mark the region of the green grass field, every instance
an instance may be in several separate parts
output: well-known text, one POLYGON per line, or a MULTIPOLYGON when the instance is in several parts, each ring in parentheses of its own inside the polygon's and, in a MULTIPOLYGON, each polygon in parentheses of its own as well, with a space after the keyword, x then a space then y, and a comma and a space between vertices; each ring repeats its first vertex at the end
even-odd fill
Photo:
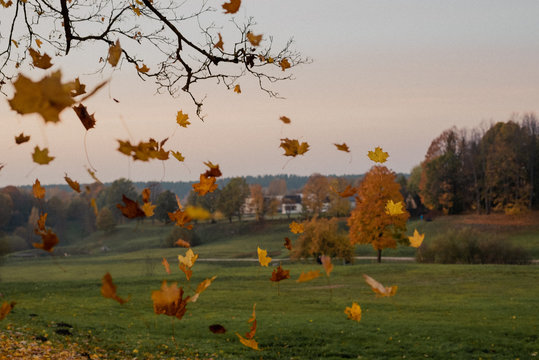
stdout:
MULTIPOLYGON (((177 266, 177 255, 185 253, 185 249, 158 247, 165 230, 150 225, 128 226, 107 237, 84 239, 86 248, 98 250, 98 244, 107 244, 111 252, 82 256, 25 258, 9 257, 1 268, 0 301, 17 301, 16 308, 0 324, 2 331, 17 331, 30 338, 44 336, 54 342, 78 342, 91 354, 98 347, 106 350, 110 358, 141 358, 314 359, 404 359, 532 359, 539 356, 539 318, 537 310, 539 266, 481 265, 433 265, 410 263, 388 263, 376 264, 371 261, 357 261, 352 265, 343 265, 338 261, 329 279, 325 276, 306 283, 295 283, 301 272, 323 268, 314 262, 283 262, 283 267, 290 270, 291 279, 282 281, 278 287, 269 280, 272 269, 262 267, 256 262, 206 262, 207 258, 227 258, 238 259, 256 257, 256 245, 269 250, 270 256, 281 258, 288 252, 282 249, 282 235, 288 235, 286 223, 262 227, 229 227, 217 225, 215 229, 206 229, 208 242, 193 249, 201 257, 193 268, 193 277, 189 283, 177 266), (216 279, 195 303, 189 303, 184 319, 172 321, 170 317, 153 314, 151 292, 159 289, 162 280, 178 282, 191 295, 199 282, 215 274, 216 279), (111 274, 121 297, 131 296, 131 300, 123 306, 100 295, 101 278, 108 270, 111 274), (255 337, 263 351, 256 351, 242 345, 234 332, 247 333, 254 302, 256 307, 258 329, 255 337), (397 294, 391 298, 377 298, 361 277, 364 272, 387 286, 398 285, 397 294), (344 309, 356 301, 363 309, 361 322, 347 320, 344 309), (212 334, 207 327, 213 324, 222 324, 228 331, 224 334, 212 334), (56 334, 58 323, 69 323, 71 335, 56 334), (160 263, 164 255, 171 264, 172 274, 167 275, 160 263), (143 249, 144 237, 153 245, 143 249)), ((517 241, 538 243, 530 229, 529 235, 517 233, 517 241)))

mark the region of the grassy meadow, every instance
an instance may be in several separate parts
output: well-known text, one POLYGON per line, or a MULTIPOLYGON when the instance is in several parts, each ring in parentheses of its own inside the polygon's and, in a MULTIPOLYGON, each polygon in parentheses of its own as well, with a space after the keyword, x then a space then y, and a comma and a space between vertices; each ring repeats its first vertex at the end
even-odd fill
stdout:
MULTIPOLYGON (((217 224, 199 226, 203 244, 192 249, 201 256, 193 268, 193 277, 189 283, 178 268, 177 256, 187 250, 179 248, 162 248, 162 239, 171 229, 149 224, 126 225, 109 235, 97 233, 50 256, 31 258, 10 256, 0 268, 0 301, 17 301, 14 309, 0 324, 0 331, 21 333, 28 337, 55 342, 78 342, 91 355, 105 350, 109 358, 207 359, 212 358, 237 359, 419 359, 532 359, 539 356, 539 318, 537 310, 539 267, 506 265, 439 265, 408 262, 387 262, 379 264, 364 260, 345 265, 337 261, 329 278, 324 276, 305 283, 295 282, 301 272, 323 268, 315 262, 281 262, 284 268, 290 270, 291 278, 276 285, 269 280, 275 261, 268 269, 246 259, 256 257, 256 247, 266 248, 273 258, 285 258, 288 251, 282 247, 283 237, 291 235, 285 222, 261 226, 252 224, 217 224), (186 314, 181 321, 153 313, 151 291, 160 289, 161 281, 177 282, 191 295, 199 282, 216 274, 216 279, 195 303, 188 303, 186 314), (101 277, 109 271, 121 297, 131 296, 130 301, 123 305, 100 295, 101 277), (257 325, 256 340, 262 350, 256 351, 241 345, 235 333, 245 334, 250 328, 249 320, 255 302, 257 325), (397 295, 390 298, 378 298, 361 277, 364 272, 387 286, 398 285, 397 295), (347 319, 344 309, 355 301, 362 307, 362 320, 358 322, 347 319), (207 327, 219 323, 227 329, 226 334, 213 334, 207 327), (168 275, 160 264, 163 256, 170 262, 172 273, 168 275), (60 256, 63 252, 83 255, 60 256), (100 250, 105 245, 110 249, 107 253, 100 250)), ((536 255, 539 247, 539 233, 533 225, 508 229, 505 234, 510 241, 522 242, 536 255)), ((409 226, 411 232, 415 226, 429 235, 457 225, 455 218, 442 218, 428 223, 418 222, 409 226)), ((414 256, 414 248, 383 251, 385 256, 414 256)), ((357 249, 359 255, 372 255, 365 246, 357 249)), ((493 228, 497 234, 504 234, 499 228, 493 228)))

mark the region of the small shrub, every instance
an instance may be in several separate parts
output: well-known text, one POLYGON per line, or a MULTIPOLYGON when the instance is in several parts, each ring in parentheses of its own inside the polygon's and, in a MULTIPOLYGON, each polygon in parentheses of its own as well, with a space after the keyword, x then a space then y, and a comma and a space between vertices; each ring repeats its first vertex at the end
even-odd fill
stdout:
POLYGON ((458 230, 452 230, 440 235, 429 242, 425 242, 418 250, 416 257, 418 262, 431 263, 454 264, 529 264, 531 260, 530 256, 523 248, 515 246, 504 239, 500 237, 493 237, 470 228, 463 228, 458 230))
POLYGON ((12 252, 26 250, 30 248, 27 242, 22 238, 18 236, 14 235, 8 235, 0 238, 0 255, 6 254, 12 252))
POLYGON ((201 244, 201 239, 195 231, 176 226, 174 226, 169 234, 163 241, 162 246, 165 247, 175 247, 175 242, 179 239, 186 241, 193 247, 201 244))

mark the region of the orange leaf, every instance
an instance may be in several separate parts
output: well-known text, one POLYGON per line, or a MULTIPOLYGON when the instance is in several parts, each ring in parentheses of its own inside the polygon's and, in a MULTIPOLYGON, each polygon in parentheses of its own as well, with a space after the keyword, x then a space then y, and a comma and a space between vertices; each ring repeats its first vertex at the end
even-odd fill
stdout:
POLYGON ((82 104, 78 104, 80 105, 73 107, 73 109, 77 115, 86 130, 88 130, 92 128, 94 128, 96 121, 93 114, 90 115, 86 108, 87 107, 82 104))
POLYGON ((281 140, 280 148, 281 146, 285 151, 285 156, 290 156, 294 157, 298 155, 301 155, 305 153, 309 150, 309 144, 306 142, 302 142, 301 145, 297 139, 290 139, 286 138, 281 140))
POLYGON ((368 156, 371 160, 375 162, 382 163, 386 162, 386 161, 389 156, 389 154, 388 153, 383 151, 382 148, 378 147, 376 147, 374 151, 370 151, 368 152, 368 156))
POLYGON ((0 308, 0 321, 4 319, 14 307, 16 303, 15 302, 7 303, 9 302, 4 302, 0 308))
POLYGON ((321 255, 321 261, 324 268, 327 276, 329 277, 331 272, 332 272, 334 266, 333 265, 331 262, 331 258, 328 256, 323 255, 322 257, 321 255))
POLYGON ((303 233, 304 231, 304 224, 302 223, 298 223, 294 221, 289 225, 289 227, 292 233, 296 234, 303 233))
POLYGON ((204 176, 209 177, 218 177, 222 176, 222 173, 221 172, 218 164, 213 164, 212 162, 208 161, 209 162, 204 162, 205 165, 209 167, 209 171, 208 169, 204 174, 204 176))
POLYGON ((154 215, 154 210, 156 207, 156 205, 152 205, 152 203, 150 202, 145 202, 141 207, 141 209, 144 213, 146 217, 150 217, 154 215))
POLYGON ((58 244, 59 241, 57 235, 50 229, 45 230, 47 231, 40 231, 37 233, 41 236, 42 242, 43 243, 35 243, 31 244, 36 248, 39 248, 45 250, 43 251, 51 252, 53 251, 53 247, 58 244))
POLYGON ((356 194, 357 190, 357 188, 347 185, 345 189, 341 192, 339 192, 332 188, 333 192, 334 191, 340 196, 344 198, 353 196, 356 194))
POLYGON ((184 265, 185 264, 180 263, 179 265, 179 269, 185 274, 187 281, 190 281, 190 279, 192 275, 192 270, 184 265))
POLYGON ((241 343, 246 346, 252 349, 257 350, 262 350, 258 347, 258 343, 253 339, 246 339, 242 337, 239 333, 236 333, 241 343))
POLYGON ((352 305, 352 307, 346 307, 344 312, 348 315, 348 319, 354 320, 358 322, 360 322, 362 313, 361 308, 358 304, 354 302, 352 305))
POLYGON ((189 117, 188 114, 183 114, 182 110, 177 112, 176 122, 182 127, 186 128, 190 123, 188 120, 189 117))
POLYGON ((41 165, 45 165, 51 162, 55 157, 48 156, 49 152, 48 148, 44 148, 42 151, 37 145, 34 149, 34 153, 32 154, 33 162, 34 162, 41 165))
POLYGON ((95 198, 91 198, 91 207, 93 208, 95 216, 97 217, 98 215, 98 209, 95 198))
POLYGON ((149 69, 144 63, 140 68, 137 64, 136 67, 137 71, 142 73, 146 73, 150 70, 149 69))
POLYGON ((40 47, 41 49, 42 41, 40 39, 35 39, 35 42, 39 49, 40 47))
POLYGON ((45 226, 47 215, 47 213, 42 213, 38 219, 37 224, 37 229, 36 233, 39 233, 39 231, 43 231, 45 230, 45 226))
POLYGON ((30 140, 30 136, 25 136, 24 133, 21 133, 21 134, 15 137, 15 141, 18 145, 29 141, 30 140))
POLYGON ((146 189, 143 189, 141 194, 143 203, 144 202, 145 203, 151 202, 150 201, 151 190, 148 188, 144 188, 146 189))
POLYGON ((38 179, 36 179, 36 180, 32 187, 33 194, 35 198, 39 199, 43 199, 45 196, 46 191, 45 188, 41 187, 40 183, 38 179))
POLYGON ((178 239, 174 244, 178 246, 183 247, 189 248, 190 246, 189 242, 186 241, 182 239, 178 239))
POLYGON ((314 270, 306 273, 302 272, 298 279, 295 281, 298 282, 298 283, 310 281, 321 276, 320 270, 314 270))
POLYGON ((239 94, 241 93, 241 89, 239 84, 236 84, 233 91, 239 94))
POLYGON ((187 229, 192 229, 194 225, 188 223, 193 220, 191 219, 185 212, 180 209, 178 209, 173 213, 167 213, 172 222, 173 220, 177 226, 186 228, 187 229))
POLYGON ((116 285, 112 282, 112 278, 109 272, 108 272, 103 276, 102 281, 101 292, 102 296, 106 298, 110 298, 118 302, 123 305, 125 303, 129 301, 129 298, 125 299, 120 298, 116 293, 117 289, 116 285))
POLYGON ((236 13, 239 9, 241 4, 241 0, 229 0, 231 1, 227 3, 225 2, 222 6, 222 7, 225 11, 225 13, 229 13, 231 14, 236 13))
POLYGON ((170 268, 170 266, 166 258, 164 257, 163 256, 162 264, 164 267, 166 272, 169 274, 171 273, 170 268))
POLYGON ((256 303, 253 304, 253 309, 251 318, 246 322, 251 323, 251 327, 250 331, 245 334, 245 338, 250 339, 252 339, 256 333, 257 328, 256 313, 255 308, 256 310, 256 303))
POLYGON ((154 313, 158 314, 162 314, 175 317, 181 320, 186 311, 186 306, 190 297, 188 295, 184 300, 183 295, 183 288, 178 288, 177 283, 173 283, 169 286, 167 286, 167 282, 163 280, 160 290, 153 291, 151 296, 153 303, 154 313))
POLYGON ((262 34, 258 35, 254 35, 252 32, 248 32, 246 35, 246 36, 248 40, 253 46, 257 46, 259 45, 261 41, 263 36, 262 34))
POLYGON ((34 66, 43 69, 47 69, 51 67, 52 65, 51 61, 51 57, 45 53, 42 56, 40 52, 35 50, 31 48, 29 48, 29 52, 31 57, 32 57, 33 63, 34 66))
POLYGON ((80 186, 78 182, 74 181, 65 174, 65 175, 64 179, 73 190, 79 193, 81 192, 80 186))
POLYGON ((285 237, 284 241, 285 239, 284 247, 288 249, 288 250, 292 250, 292 246, 291 241, 288 237, 285 237))
POLYGON ((334 143, 336 144, 334 144, 338 150, 343 151, 348 153, 350 152, 349 148, 346 143, 338 144, 334 143))
POLYGON ((224 45, 222 37, 220 33, 218 33, 219 40, 214 46, 215 48, 219 48, 220 49, 223 51, 224 51, 223 45, 224 47, 224 45))
POLYGON ((278 282, 282 280, 289 279, 290 277, 289 270, 284 270, 280 265, 275 269, 273 271, 270 280, 274 282, 278 282))
POLYGON ((267 267, 269 263, 270 263, 272 258, 267 256, 267 250, 263 250, 258 247, 257 246, 258 259, 261 266, 263 266, 267 267))
POLYGON ((218 186, 215 182, 217 182, 216 181, 215 177, 208 177, 204 174, 200 174, 200 182, 192 185, 193 188, 195 192, 202 196, 209 192, 212 192, 216 190, 218 186))
POLYGON ((288 117, 284 116, 281 116, 280 119, 284 124, 290 124, 291 122, 291 121, 288 117))
POLYGON ((285 57, 284 59, 282 59, 279 63, 280 67, 281 65, 282 71, 286 71, 284 70, 287 69, 291 67, 290 63, 289 62, 285 57))
POLYGON ((420 233, 416 230, 418 229, 414 229, 414 233, 413 236, 408 236, 409 242, 410 242, 410 246, 413 247, 417 248, 420 247, 423 241, 425 234, 418 234, 420 233))
POLYGON ((139 207, 138 203, 128 198, 124 195, 122 193, 122 201, 124 202, 125 206, 117 203, 116 207, 121 211, 124 216, 131 219, 139 217, 144 217, 145 215, 144 211, 139 207))
POLYGON ((194 296, 190 298, 189 302, 196 302, 200 294, 207 289, 216 278, 216 276, 211 277, 213 278, 208 278, 202 281, 197 287, 195 291, 195 295, 194 296))
POLYGON ((114 68, 118 63, 122 53, 122 51, 119 40, 116 40, 115 44, 114 45, 110 45, 108 53, 108 61, 114 68))
POLYGON ((380 283, 369 276, 365 274, 363 274, 364 279, 371 288, 377 295, 377 297, 387 297, 394 296, 396 292, 398 287, 397 286, 385 287, 380 283))

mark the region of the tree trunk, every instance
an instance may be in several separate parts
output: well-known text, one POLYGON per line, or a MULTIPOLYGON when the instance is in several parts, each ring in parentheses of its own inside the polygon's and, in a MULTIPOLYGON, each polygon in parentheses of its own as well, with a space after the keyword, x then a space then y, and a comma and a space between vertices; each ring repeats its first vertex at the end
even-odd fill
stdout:
POLYGON ((382 250, 380 249, 378 249, 378 253, 377 260, 378 263, 381 263, 381 258, 382 250))

